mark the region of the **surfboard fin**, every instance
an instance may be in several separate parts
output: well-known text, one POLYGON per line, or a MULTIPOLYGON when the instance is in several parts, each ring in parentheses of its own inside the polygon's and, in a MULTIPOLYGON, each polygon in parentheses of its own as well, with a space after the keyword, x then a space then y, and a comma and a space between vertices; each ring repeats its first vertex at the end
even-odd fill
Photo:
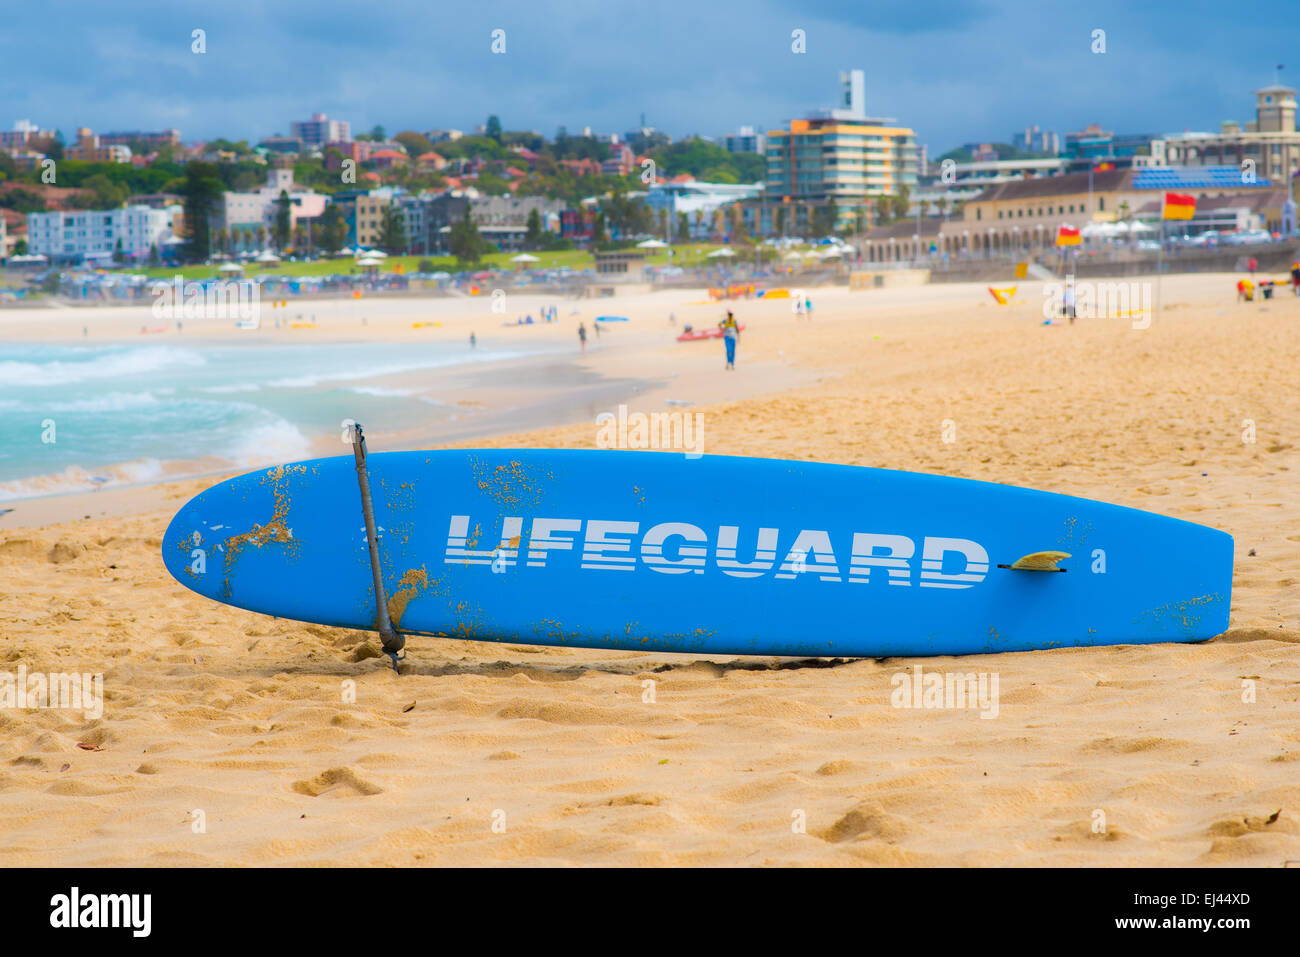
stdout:
POLYGON ((1068 569, 1058 567, 1058 563, 1063 560, 1072 557, 1069 553, 1048 550, 1026 554, 1011 564, 1000 564, 996 567, 1022 571, 1057 572, 1064 572, 1068 569))

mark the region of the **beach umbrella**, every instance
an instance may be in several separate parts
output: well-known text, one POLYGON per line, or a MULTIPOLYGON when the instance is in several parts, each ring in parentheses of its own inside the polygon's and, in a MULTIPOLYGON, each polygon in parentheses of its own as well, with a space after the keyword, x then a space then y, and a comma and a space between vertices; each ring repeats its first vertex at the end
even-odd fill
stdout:
POLYGON ((243 268, 241 265, 234 263, 227 263, 218 267, 217 272, 220 273, 239 273, 243 272, 243 268))
POLYGON ((379 258, 371 256, 366 256, 356 260, 356 265, 364 267, 371 268, 380 266, 382 262, 379 258))
POLYGON ((721 257, 730 258, 736 255, 730 248, 723 247, 708 254, 706 258, 717 258, 721 257))
POLYGON ((510 261, 518 263, 531 263, 540 261, 539 257, 534 256, 526 253, 522 253, 514 257, 512 257, 510 261))
POLYGON ((666 248, 667 244, 661 240, 655 239, 648 239, 636 244, 637 248, 654 249, 666 248))
POLYGON ((274 253, 269 250, 265 250, 256 257, 256 262, 269 263, 279 262, 279 257, 274 253))

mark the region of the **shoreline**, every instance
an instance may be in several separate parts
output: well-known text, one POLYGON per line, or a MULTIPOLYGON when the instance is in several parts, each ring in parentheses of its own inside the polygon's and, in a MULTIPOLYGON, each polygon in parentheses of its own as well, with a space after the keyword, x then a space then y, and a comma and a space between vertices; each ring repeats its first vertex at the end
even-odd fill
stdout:
MULTIPOLYGON (((336 386, 360 393, 380 389, 429 402, 430 412, 419 425, 387 426, 375 415, 362 416, 371 452, 464 446, 479 440, 589 422, 594 433, 596 415, 630 403, 645 411, 671 409, 666 400, 692 404, 718 394, 711 349, 673 341, 685 318, 672 327, 643 314, 648 305, 637 303, 640 315, 624 327, 595 335, 591 312, 531 326, 483 329, 479 352, 524 350, 525 354, 482 360, 470 352, 444 364, 386 375, 333 376, 311 388, 336 386), (583 356, 576 347, 576 325, 580 319, 589 325, 588 352, 583 356)), ((100 516, 134 515, 147 504, 149 489, 225 478, 278 462, 248 463, 150 457, 10 480, 35 486, 80 481, 68 471, 84 472, 83 486, 0 500, 0 531, 100 516), (158 469, 155 477, 114 481, 97 488, 89 482, 96 474, 127 475, 146 466, 158 469)), ((421 341, 456 343, 482 328, 481 315, 444 313, 439 327, 412 328, 420 314, 398 310, 363 326, 346 314, 331 317, 323 339, 306 340, 289 330, 261 330, 252 336, 205 321, 200 332, 146 340, 152 344, 192 349, 299 345, 421 341)), ((744 377, 730 382, 742 396, 776 391, 809 382, 811 378, 777 357, 751 363, 744 377)), ((135 319, 109 316, 90 344, 134 347, 145 338, 120 335, 121 324, 135 319)), ((308 433, 309 453, 295 461, 342 453, 332 431, 308 433)), ((15 341, 0 316, 0 345, 15 341)), ((66 343, 66 335, 40 336, 39 342, 66 343)), ((651 294, 649 308, 658 308, 664 294, 651 294)), ((671 292, 669 310, 682 307, 671 292)), ((72 346, 88 341, 74 336, 72 346)))

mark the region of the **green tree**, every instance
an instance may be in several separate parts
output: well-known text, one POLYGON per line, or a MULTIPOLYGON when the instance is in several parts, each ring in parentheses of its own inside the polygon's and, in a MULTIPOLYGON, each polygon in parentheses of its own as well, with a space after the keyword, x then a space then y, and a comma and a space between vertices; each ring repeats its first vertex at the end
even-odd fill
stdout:
POLYGON ((403 131, 395 135, 393 139, 405 147, 409 156, 413 160, 426 153, 434 151, 432 143, 423 135, 414 131, 403 131))
POLYGON ((501 142, 502 134, 501 124, 499 118, 495 115, 490 115, 487 120, 485 127, 485 135, 499 143, 501 142))
POLYGON ((370 132, 369 137, 372 141, 379 142, 383 142, 387 140, 387 137, 385 129, 382 125, 375 125, 370 132))
POLYGON ((690 241, 690 226, 689 219, 686 213, 683 212, 678 214, 676 237, 678 242, 690 241))
POLYGON ((487 195, 498 196, 503 196, 510 193, 509 186, 506 180, 499 176, 491 173, 481 173, 475 182, 476 189, 487 195))
POLYGON ((490 244, 479 234, 477 227, 471 219, 467 208, 464 217, 451 228, 448 241, 448 248, 459 264, 467 266, 477 264, 482 258, 490 244))
POLYGON ((155 267, 159 265, 161 261, 158 248, 156 244, 152 244, 150 248, 148 262, 150 266, 155 267))
POLYGON ((187 232, 186 257, 189 262, 203 262, 211 255, 211 218, 224 191, 225 187, 214 164, 199 162, 193 162, 187 165, 184 184, 181 188, 184 206, 184 214, 187 232))
POLYGON ((113 252, 113 259, 115 263, 120 265, 125 262, 125 255, 121 238, 117 238, 113 252))
POLYGON ((817 206, 813 212, 812 229, 814 237, 822 237, 830 235, 834 230, 837 214, 835 203, 833 199, 828 201, 823 205, 817 206))
POLYGON ((291 213, 292 201, 286 190, 282 189, 280 195, 275 202, 275 210, 272 231, 272 241, 277 251, 281 251, 289 244, 291 233, 291 213))
POLYGON ((542 229, 542 223, 540 214, 537 208, 533 208, 527 217, 526 228, 525 243, 531 248, 536 248, 541 239, 542 229))
POLYGON ((26 255, 29 247, 26 238, 21 238, 16 241, 14 248, 14 255, 26 255))
POLYGON ((385 207, 381 219, 381 225, 379 239, 380 248, 390 254, 395 254, 405 250, 406 242, 403 220, 391 204, 385 207))
POLYGON ((348 229, 346 220, 340 207, 331 202, 326 207, 321 219, 320 242, 321 248, 329 254, 335 254, 342 249, 347 239, 348 229))

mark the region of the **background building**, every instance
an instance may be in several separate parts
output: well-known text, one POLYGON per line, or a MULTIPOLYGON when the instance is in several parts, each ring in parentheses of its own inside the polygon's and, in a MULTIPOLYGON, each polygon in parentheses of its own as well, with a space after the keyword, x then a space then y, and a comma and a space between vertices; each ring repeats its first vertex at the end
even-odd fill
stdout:
POLYGON ((1233 164, 1242 172, 1247 159, 1252 161, 1254 175, 1286 182, 1300 169, 1300 134, 1296 129, 1296 90, 1277 84, 1256 90, 1256 119, 1242 130, 1236 122, 1225 122, 1219 133, 1186 132, 1163 137, 1160 143, 1167 161, 1170 165, 1205 166, 1233 164))
POLYGON ((1153 134, 1118 134, 1104 130, 1098 124, 1090 124, 1081 131, 1066 134, 1063 156, 1072 163, 1070 169, 1086 169, 1088 165, 1106 161, 1115 161, 1117 165, 1141 165, 1133 162, 1136 157, 1152 156, 1151 143, 1158 138, 1153 134))
POLYGON ((714 212, 731 204, 748 200, 756 200, 763 195, 764 187, 760 184, 741 184, 707 183, 685 178, 676 178, 668 183, 657 182, 649 187, 646 203, 658 214, 667 210, 674 240, 677 236, 679 216, 686 215, 691 239, 705 239, 713 235, 714 212))
POLYGON ((390 196, 383 193, 360 190, 335 193, 330 201, 341 208, 348 226, 348 244, 353 246, 372 247, 378 244, 381 236, 384 211, 390 204, 390 196))
POLYGON ((1043 130, 1035 124, 1013 133, 1010 140, 1010 145, 1025 152, 1046 153, 1054 156, 1060 153, 1060 137, 1058 133, 1043 130))
MULTIPOLYGON (((291 202, 290 211, 291 229, 301 219, 314 219, 323 213, 327 199, 326 195, 295 187, 292 168, 273 168, 268 171, 266 185, 255 191, 246 193, 225 192, 216 206, 211 222, 212 230, 237 230, 255 233, 258 227, 264 228, 269 236, 275 220, 277 202, 282 191, 287 193, 291 202)), ((240 248, 247 248, 248 242, 244 241, 240 248)))
POLYGON ((1237 167, 1121 167, 1094 173, 1078 172, 1006 182, 990 187, 965 204, 959 216, 947 221, 937 219, 905 220, 866 232, 863 258, 870 263, 923 259, 932 247, 935 255, 973 256, 1056 255, 1055 240, 1061 225, 1083 228, 1090 224, 1123 221, 1149 224, 1145 236, 1158 237, 1162 230, 1195 233, 1231 222, 1258 222, 1269 225, 1280 222, 1288 191, 1262 178, 1244 183, 1237 167), (1190 193, 1198 202, 1194 220, 1162 226, 1163 199, 1166 192, 1190 193))
POLYGON ((521 249, 527 230, 527 221, 533 209, 539 213, 543 230, 549 232, 560 232, 560 215, 565 206, 564 201, 547 199, 543 197, 505 197, 494 196, 471 199, 469 207, 471 220, 475 223, 481 236, 504 250, 521 249))
POLYGON ((181 143, 180 131, 174 128, 160 131, 136 131, 103 133, 99 137, 99 144, 106 146, 115 145, 130 146, 134 144, 154 148, 165 146, 179 147, 181 143))
POLYGON ((34 213, 27 215, 27 235, 30 253, 48 256, 52 262, 77 264, 89 260, 111 260, 119 244, 125 257, 139 261, 146 259, 155 246, 161 251, 164 247, 176 241, 176 227, 182 214, 182 207, 176 206, 159 209, 138 205, 114 210, 34 213))
POLYGON ((110 145, 103 145, 98 137, 88 128, 78 128, 75 144, 64 149, 64 156, 68 159, 95 162, 114 162, 129 163, 131 159, 131 151, 127 146, 118 144, 110 145))
POLYGON ((860 70, 841 73, 841 107, 790 122, 789 129, 768 131, 766 144, 767 176, 765 203, 746 219, 750 229, 763 235, 778 231, 802 233, 811 227, 819 207, 833 206, 835 229, 851 228, 874 200, 917 188, 920 159, 914 132, 891 119, 867 117, 865 113, 865 82, 860 70), (774 229, 777 208, 781 209, 781 230, 774 229))
POLYGON ((757 132, 753 126, 741 126, 736 133, 728 134, 724 138, 723 144, 728 151, 734 153, 754 153, 762 156, 765 150, 766 138, 763 133, 757 132))
POLYGON ((329 142, 347 142, 351 140, 350 124, 345 121, 329 120, 325 113, 314 113, 308 121, 290 122, 290 137, 300 139, 306 149, 318 148, 329 142))
POLYGON ((18 120, 11 131, 0 131, 0 148, 7 151, 20 150, 26 150, 30 141, 52 138, 57 134, 51 130, 42 130, 36 125, 26 120, 18 120))
POLYGON ((1063 158, 1036 158, 1015 160, 997 160, 981 162, 955 163, 948 167, 941 164, 928 175, 921 178, 917 189, 910 194, 911 204, 908 215, 915 215, 919 203, 927 213, 946 213, 955 211, 961 204, 974 198, 990 187, 1005 182, 1057 175, 1065 172, 1067 161, 1063 158))

